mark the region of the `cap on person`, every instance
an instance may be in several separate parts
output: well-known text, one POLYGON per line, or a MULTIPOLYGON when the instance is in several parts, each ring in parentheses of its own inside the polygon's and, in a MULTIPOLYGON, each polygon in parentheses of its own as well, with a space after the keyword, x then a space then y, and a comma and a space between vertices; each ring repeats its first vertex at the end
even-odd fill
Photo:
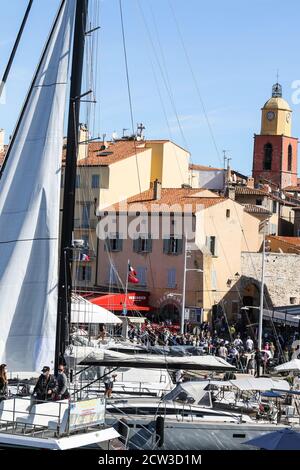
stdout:
POLYGON ((42 372, 45 372, 50 371, 50 367, 48 366, 44 366, 42 370, 42 372))

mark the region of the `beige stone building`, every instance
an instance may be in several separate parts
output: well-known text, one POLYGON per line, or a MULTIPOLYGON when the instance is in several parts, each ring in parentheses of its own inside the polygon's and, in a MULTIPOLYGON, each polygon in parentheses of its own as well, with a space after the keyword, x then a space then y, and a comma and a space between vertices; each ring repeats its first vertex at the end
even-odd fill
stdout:
POLYGON ((103 233, 98 241, 97 251, 98 255, 97 286, 100 291, 113 287, 116 292, 125 288, 128 259, 136 271, 140 284, 130 286, 131 290, 150 293, 149 303, 155 312, 160 314, 160 318, 169 317, 178 318, 181 310, 184 268, 184 234, 183 221, 187 216, 194 233, 194 239, 187 242, 189 255, 187 262, 186 307, 191 311, 191 316, 196 315, 203 309, 205 319, 210 319, 212 308, 226 298, 225 310, 229 317, 236 312, 236 305, 239 298, 239 291, 233 291, 232 287, 241 274, 241 252, 246 250, 259 251, 262 242, 259 232, 260 219, 247 213, 241 205, 230 199, 218 196, 211 191, 185 188, 176 188, 160 189, 160 185, 156 183, 150 190, 128 199, 125 204, 116 204, 102 211, 101 222, 102 229, 109 220, 114 221, 115 225, 107 226, 108 239, 104 242, 103 233), (128 234, 132 230, 139 234, 137 240, 132 240, 128 234), (164 237, 166 220, 170 230, 168 235, 164 237), (178 229, 182 235, 178 237, 178 229))
POLYGON ((96 273, 97 239, 96 235, 97 215, 102 208, 148 190, 153 181, 157 179, 162 182, 162 187, 176 188, 188 184, 189 176, 189 152, 169 140, 132 140, 126 138, 110 142, 102 141, 89 141, 88 130, 81 124, 80 139, 76 185, 76 194, 74 224, 74 240, 83 240, 87 248, 84 252, 89 255, 90 261, 84 261, 78 251, 78 259, 74 266, 74 277, 76 285, 92 289, 95 285, 96 273))

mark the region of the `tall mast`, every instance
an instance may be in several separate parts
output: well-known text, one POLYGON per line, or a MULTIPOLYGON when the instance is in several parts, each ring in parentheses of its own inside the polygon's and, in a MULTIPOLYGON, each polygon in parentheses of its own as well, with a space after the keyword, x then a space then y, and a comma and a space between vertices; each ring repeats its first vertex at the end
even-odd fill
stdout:
POLYGON ((72 238, 74 219, 76 170, 78 143, 80 103, 83 69, 86 27, 88 7, 88 0, 76 0, 76 11, 74 35, 72 65, 69 110, 66 155, 65 166, 64 189, 63 207, 61 231, 61 244, 58 295, 57 330, 56 342, 55 369, 57 370, 60 358, 64 352, 69 340, 69 324, 71 312, 71 292, 72 284, 70 267, 72 238))

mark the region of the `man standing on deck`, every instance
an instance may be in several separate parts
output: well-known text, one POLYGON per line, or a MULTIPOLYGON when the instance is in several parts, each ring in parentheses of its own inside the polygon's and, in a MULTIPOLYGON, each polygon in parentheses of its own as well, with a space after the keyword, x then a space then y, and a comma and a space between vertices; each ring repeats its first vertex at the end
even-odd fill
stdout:
POLYGON ((53 399, 55 390, 57 385, 56 379, 55 379, 54 375, 50 375, 50 367, 48 366, 44 366, 42 370, 42 373, 39 378, 36 385, 35 386, 33 391, 33 395, 36 395, 37 400, 40 401, 48 401, 53 399))
POLYGON ((59 364, 58 369, 58 374, 56 378, 57 384, 57 388, 55 394, 57 400, 59 400, 68 399, 70 396, 68 390, 68 382, 67 377, 64 370, 64 366, 59 364))

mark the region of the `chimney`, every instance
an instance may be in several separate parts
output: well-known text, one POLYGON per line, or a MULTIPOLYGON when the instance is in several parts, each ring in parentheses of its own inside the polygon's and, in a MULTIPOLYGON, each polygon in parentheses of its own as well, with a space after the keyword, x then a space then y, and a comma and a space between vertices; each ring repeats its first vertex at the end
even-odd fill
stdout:
POLYGON ((254 178, 250 177, 247 179, 247 187, 255 189, 254 188, 254 178))
POLYGON ((84 124, 80 124, 78 140, 79 144, 78 149, 78 159, 79 161, 88 157, 88 146, 89 134, 87 126, 84 124))
POLYGON ((235 200, 235 187, 229 186, 227 188, 227 194, 226 194, 229 199, 235 200))
POLYGON ((154 182, 153 189, 153 196, 155 200, 160 200, 161 198, 161 194, 162 186, 161 182, 157 181, 159 180, 157 178, 154 182))
POLYGON ((1 154, 4 150, 5 149, 4 144, 5 133, 4 129, 0 129, 0 152, 1 154))

